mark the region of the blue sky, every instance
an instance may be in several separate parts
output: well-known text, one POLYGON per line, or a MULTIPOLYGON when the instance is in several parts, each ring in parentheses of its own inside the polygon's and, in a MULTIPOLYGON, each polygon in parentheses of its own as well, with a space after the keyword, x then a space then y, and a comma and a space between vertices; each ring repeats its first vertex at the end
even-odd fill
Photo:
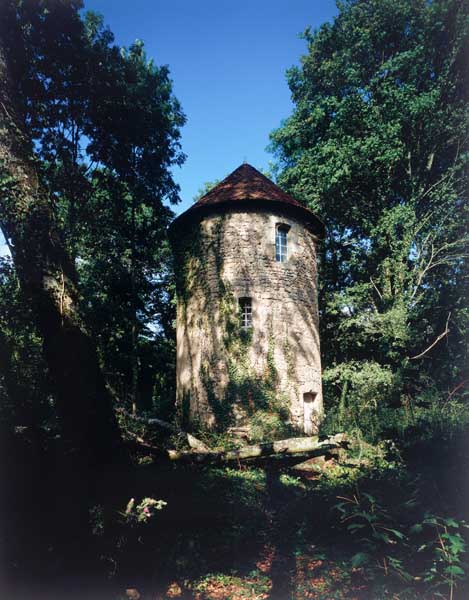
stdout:
MULTIPOLYGON (((245 160, 258 168, 267 169, 272 156, 266 152, 270 132, 291 114, 293 108, 285 75, 287 69, 300 61, 300 56, 306 52, 306 44, 298 35, 309 26, 314 29, 338 14, 334 0, 164 0, 85 0, 85 9, 100 12, 115 35, 116 43, 127 46, 137 39, 144 40, 148 56, 154 58, 156 63, 169 65, 175 94, 181 103, 188 121, 182 131, 182 146, 187 159, 182 168, 174 168, 174 176, 181 188, 181 202, 173 209, 178 213, 188 208, 204 182, 223 178, 245 160)), ((0 234, 0 255, 8 252, 0 234)))
POLYGON ((169 64, 175 92, 187 117, 187 123, 182 132, 182 143, 187 159, 183 166, 174 170, 175 179, 180 184, 182 202, 174 209, 179 212, 189 207, 195 194, 204 182, 222 178, 245 160, 258 168, 267 168, 272 157, 264 150, 269 142, 269 134, 293 110, 285 75, 286 68, 299 63, 300 56, 306 52, 306 43, 298 36, 308 25, 315 29, 338 13, 333 0, 166 0, 84 0, 85 8, 101 13, 115 35, 117 44, 129 45, 137 38, 144 41, 149 56, 154 58, 157 64, 169 64))

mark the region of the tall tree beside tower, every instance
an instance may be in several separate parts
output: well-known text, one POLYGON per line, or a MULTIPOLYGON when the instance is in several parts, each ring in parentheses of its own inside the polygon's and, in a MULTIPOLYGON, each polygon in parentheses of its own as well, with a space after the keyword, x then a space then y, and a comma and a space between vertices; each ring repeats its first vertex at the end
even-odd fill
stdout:
POLYGON ((339 3, 339 16, 314 32, 306 31, 307 53, 287 75, 296 110, 272 136, 272 146, 278 157, 279 183, 323 217, 328 226, 320 272, 320 301, 326 388, 330 402, 341 397, 344 411, 355 415, 359 428, 367 411, 413 398, 445 398, 454 389, 464 390, 464 364, 467 354, 463 333, 468 326, 464 284, 467 271, 467 195, 469 78, 468 63, 469 16, 467 3, 460 0, 347 0, 339 3))
MULTIPOLYGON (((177 200, 177 190, 168 167, 183 161, 179 145, 179 129, 185 120, 172 91, 167 67, 157 67, 147 59, 140 41, 126 51, 113 45, 113 37, 94 13, 80 17, 81 2, 73 0, 34 2, 7 1, 1 5, 1 99, 0 112, 1 226, 12 252, 17 277, 34 310, 35 320, 43 338, 45 357, 54 386, 54 396, 61 419, 63 434, 71 446, 91 456, 107 454, 120 441, 111 406, 112 401, 102 373, 103 347, 107 321, 94 312, 93 295, 87 297, 86 305, 81 299, 83 289, 121 307, 122 335, 142 328, 145 301, 149 298, 149 310, 155 307, 161 294, 155 273, 165 272, 165 247, 163 233, 172 213, 162 202, 177 200), (117 286, 111 278, 119 272, 117 286)), ((136 357, 134 336, 131 354, 136 357)))

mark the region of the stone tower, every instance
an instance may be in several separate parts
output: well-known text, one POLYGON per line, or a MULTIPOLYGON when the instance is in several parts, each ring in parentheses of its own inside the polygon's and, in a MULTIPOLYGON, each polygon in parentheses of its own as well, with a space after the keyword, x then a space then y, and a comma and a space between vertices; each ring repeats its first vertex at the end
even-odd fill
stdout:
POLYGON ((325 232, 324 225, 313 213, 283 191, 250 165, 243 164, 174 221, 171 231, 177 281, 177 403, 183 420, 218 429, 244 424, 253 418, 267 418, 273 414, 306 433, 315 433, 323 412, 318 322, 316 249, 325 232))

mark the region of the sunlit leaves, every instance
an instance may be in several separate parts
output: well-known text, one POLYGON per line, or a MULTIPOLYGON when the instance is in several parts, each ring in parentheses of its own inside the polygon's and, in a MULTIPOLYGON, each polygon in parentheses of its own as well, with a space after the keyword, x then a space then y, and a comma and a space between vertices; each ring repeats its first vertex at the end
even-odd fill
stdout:
POLYGON ((403 374, 407 391, 419 391, 426 367, 440 390, 460 376, 464 352, 459 331, 453 328, 445 345, 437 346, 417 372, 407 359, 425 349, 440 333, 449 314, 459 321, 463 318, 462 306, 466 234, 463 227, 467 174, 468 75, 463 60, 469 31, 467 6, 454 0, 417 1, 348 0, 339 4, 339 16, 316 31, 306 30, 307 52, 301 59, 301 66, 290 69, 287 75, 295 107, 294 112, 270 137, 281 170, 277 181, 322 217, 328 229, 320 264, 320 308, 325 369, 349 362, 372 360, 403 374))

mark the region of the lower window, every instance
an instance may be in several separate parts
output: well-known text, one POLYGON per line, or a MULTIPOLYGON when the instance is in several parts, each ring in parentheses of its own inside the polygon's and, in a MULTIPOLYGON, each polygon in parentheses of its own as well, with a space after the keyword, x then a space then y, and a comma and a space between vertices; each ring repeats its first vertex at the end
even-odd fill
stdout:
POLYGON ((252 299, 249 297, 243 297, 239 299, 239 304, 240 324, 243 329, 247 329, 252 327, 252 299))

